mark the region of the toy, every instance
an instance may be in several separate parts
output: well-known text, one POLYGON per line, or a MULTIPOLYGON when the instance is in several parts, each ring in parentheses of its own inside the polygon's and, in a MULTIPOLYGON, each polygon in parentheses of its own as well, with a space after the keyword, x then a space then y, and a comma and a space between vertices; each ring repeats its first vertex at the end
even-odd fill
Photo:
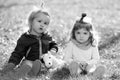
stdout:
POLYGON ((60 68, 65 65, 65 61, 61 60, 63 59, 58 59, 57 57, 53 55, 49 52, 48 53, 43 55, 42 58, 44 63, 47 68, 49 68, 50 71, 54 70, 53 71, 59 68, 60 68))

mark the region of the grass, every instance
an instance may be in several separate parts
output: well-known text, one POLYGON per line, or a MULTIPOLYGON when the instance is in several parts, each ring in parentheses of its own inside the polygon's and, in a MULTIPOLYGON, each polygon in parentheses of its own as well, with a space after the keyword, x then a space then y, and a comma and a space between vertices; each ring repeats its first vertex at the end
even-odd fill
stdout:
MULTIPOLYGON (((69 35, 74 23, 76 19, 76 17, 81 16, 82 11, 83 12, 86 12, 89 16, 93 18, 93 24, 99 35, 100 36, 99 49, 101 57, 101 61, 100 64, 104 64, 107 68, 106 74, 105 72, 106 78, 103 80, 119 80, 120 78, 120 53, 120 30, 119 26, 120 26, 119 20, 120 22, 120 5, 119 7, 120 1, 118 0, 61 0, 44 0, 45 4, 45 8, 46 6, 49 11, 51 16, 51 23, 49 28, 48 29, 48 30, 50 33, 58 43, 62 43, 61 45, 65 44, 67 41, 69 37, 67 36, 69 35)), ((1 8, 0 6, 0 68, 2 68, 2 67, 8 59, 16 44, 16 42, 19 37, 23 32, 27 31, 28 27, 27 28, 26 20, 30 11, 32 10, 33 5, 26 5, 22 6, 18 5, 20 6, 14 6, 7 8, 1 8)), ((75 78, 71 78, 68 80, 84 80, 87 78, 85 77, 80 77, 82 76, 75 78)), ((32 79, 31 77, 31 80, 45 80, 45 76, 41 76, 43 77, 34 78, 32 79)), ((4 79, 1 77, 0 76, 0 80, 10 80, 10 78, 9 77, 5 77, 9 79, 4 79)), ((90 80, 90 78, 87 79, 90 80)))

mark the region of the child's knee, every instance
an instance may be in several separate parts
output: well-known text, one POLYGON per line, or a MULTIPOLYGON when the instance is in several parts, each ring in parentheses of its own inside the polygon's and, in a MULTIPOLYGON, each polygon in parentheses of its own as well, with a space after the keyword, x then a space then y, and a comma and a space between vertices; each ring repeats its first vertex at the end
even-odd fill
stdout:
POLYGON ((70 73, 73 74, 78 74, 82 71, 81 70, 78 63, 76 62, 71 62, 68 67, 69 67, 70 73))
POLYGON ((79 64, 76 62, 71 62, 69 65, 70 70, 71 69, 74 69, 75 67, 75 69, 79 67, 79 64))
POLYGON ((101 65, 97 67, 93 74, 93 75, 97 77, 101 77, 105 74, 106 68, 105 66, 101 65))
POLYGON ((41 61, 39 60, 35 60, 33 63, 32 69, 35 70, 40 70, 41 66, 41 61))
POLYGON ((95 71, 99 73, 105 73, 106 69, 106 67, 101 65, 97 67, 95 71))

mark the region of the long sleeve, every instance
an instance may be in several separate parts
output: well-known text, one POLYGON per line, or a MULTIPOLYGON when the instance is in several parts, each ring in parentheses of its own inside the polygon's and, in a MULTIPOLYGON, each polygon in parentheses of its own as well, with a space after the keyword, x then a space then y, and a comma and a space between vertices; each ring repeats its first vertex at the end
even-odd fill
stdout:
POLYGON ((56 45, 55 41, 51 41, 49 44, 49 50, 53 49, 53 47, 56 51, 57 53, 58 49, 57 44, 56 45))
POLYGON ((99 52, 97 47, 95 47, 94 49, 93 47, 92 53, 91 60, 87 61, 87 63, 93 65, 91 64, 95 64, 99 61, 100 57, 99 52))
POLYGON ((49 47, 49 51, 50 50, 54 48, 56 51, 57 52, 58 51, 58 47, 57 44, 50 35, 49 36, 47 32, 46 34, 43 34, 42 38, 44 43, 46 44, 48 40, 49 47))
POLYGON ((72 57, 72 44, 70 43, 69 42, 63 51, 64 55, 63 59, 68 63, 69 63, 73 60, 72 57))
POLYGON ((17 44, 9 59, 8 63, 15 63, 13 64, 18 65, 25 54, 26 52, 26 47, 24 41, 25 41, 23 36, 22 36, 18 39, 17 44))

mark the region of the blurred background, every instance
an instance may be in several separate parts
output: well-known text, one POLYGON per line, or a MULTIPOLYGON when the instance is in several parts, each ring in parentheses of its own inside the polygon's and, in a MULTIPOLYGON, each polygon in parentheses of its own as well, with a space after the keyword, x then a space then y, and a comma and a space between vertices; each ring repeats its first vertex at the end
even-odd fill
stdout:
MULTIPOLYGON (((104 63, 110 70, 113 66, 113 64, 117 65, 117 72, 119 68, 120 70, 120 60, 119 62, 120 56, 120 0, 0 0, 0 67, 4 66, 3 65, 8 59, 16 44, 16 42, 20 35, 24 32, 28 30, 27 19, 31 11, 35 9, 36 7, 41 9, 43 8, 49 11, 51 17, 51 21, 50 25, 48 29, 49 33, 53 36, 55 40, 60 46, 60 47, 65 45, 64 44, 68 41, 70 32, 73 27, 73 25, 75 21, 78 17, 81 17, 81 13, 85 12, 88 16, 92 18, 93 25, 98 33, 99 37, 99 49, 101 57, 104 63), (44 3, 43 7, 41 7, 42 3, 44 3), (114 61, 113 63, 110 61, 114 61)), ((109 74, 111 73, 109 72, 108 72, 109 74)))

